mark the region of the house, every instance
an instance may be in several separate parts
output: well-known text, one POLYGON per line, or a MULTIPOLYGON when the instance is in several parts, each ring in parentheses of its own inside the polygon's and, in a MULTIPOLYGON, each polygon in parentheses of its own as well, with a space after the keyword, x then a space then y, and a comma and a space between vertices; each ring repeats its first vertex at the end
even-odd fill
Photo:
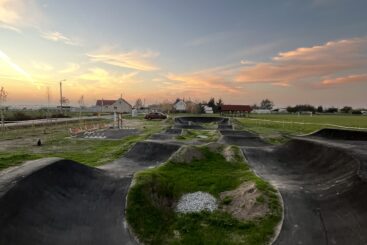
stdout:
POLYGON ((250 113, 252 110, 251 106, 249 105, 222 105, 220 108, 221 115, 222 114, 229 114, 235 116, 243 116, 250 113))
POLYGON ((257 114, 269 114, 273 111, 272 110, 268 109, 254 109, 252 112, 252 113, 257 114))
POLYGON ((206 114, 213 114, 213 108, 206 105, 203 106, 204 112, 206 114))
POLYGON ((175 110, 175 111, 180 112, 186 112, 187 106, 186 102, 184 100, 178 99, 174 104, 173 106, 175 110))
POLYGON ((111 112, 127 113, 131 113, 132 111, 132 106, 127 101, 122 98, 120 98, 116 100, 107 100, 101 99, 103 100, 97 100, 96 105, 96 112, 108 112, 113 113, 111 112))

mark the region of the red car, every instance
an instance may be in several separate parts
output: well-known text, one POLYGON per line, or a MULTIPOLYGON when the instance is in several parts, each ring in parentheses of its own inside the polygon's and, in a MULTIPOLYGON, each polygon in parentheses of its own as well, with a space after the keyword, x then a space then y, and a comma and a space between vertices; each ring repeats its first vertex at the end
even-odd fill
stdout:
POLYGON ((166 119, 167 117, 168 116, 164 114, 159 112, 151 112, 153 113, 149 113, 145 115, 145 119, 151 120, 154 119, 166 119))

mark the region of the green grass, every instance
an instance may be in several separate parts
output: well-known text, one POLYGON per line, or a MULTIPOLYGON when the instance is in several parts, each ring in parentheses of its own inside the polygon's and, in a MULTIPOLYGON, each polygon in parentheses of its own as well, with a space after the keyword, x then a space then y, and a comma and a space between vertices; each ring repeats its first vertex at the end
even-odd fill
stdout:
POLYGON ((183 130, 182 134, 176 137, 176 139, 181 140, 196 140, 204 142, 209 142, 216 141, 219 137, 219 135, 217 131, 215 130, 200 130, 186 129, 184 130, 183 130))
POLYGON ((6 132, 6 134, 1 136, 2 140, 6 143, 10 144, 6 150, 0 150, 0 169, 2 169, 19 164, 25 161, 30 160, 47 157, 58 157, 73 160, 91 166, 99 166, 110 162, 122 156, 127 151, 137 142, 144 140, 153 134, 161 131, 167 126, 158 121, 147 122, 143 120, 143 126, 139 129, 143 132, 138 135, 133 135, 117 140, 108 140, 69 138, 68 127, 78 126, 78 123, 63 125, 56 125, 50 126, 45 135, 45 127, 26 128, 18 129, 6 132), (43 146, 39 147, 35 145, 37 138, 42 138, 43 146), (24 140, 30 140, 30 144, 17 145, 18 141, 24 140), (12 144, 12 140, 19 140, 12 144))
POLYGON ((1 152, 0 155, 0 170, 3 169, 20 164, 25 161, 38 159, 42 157, 40 155, 23 153, 7 153, 1 152))
POLYGON ((258 177, 242 162, 226 162, 222 155, 210 152, 207 148, 202 148, 206 158, 194 161, 190 164, 181 164, 169 162, 157 168, 143 171, 137 174, 135 185, 129 190, 127 210, 127 220, 141 241, 146 244, 266 244, 274 233, 274 228, 281 219, 281 207, 276 192, 269 184, 258 177), (174 212, 174 205, 184 193, 200 191, 209 192, 217 198, 221 192, 234 189, 246 181, 252 181, 263 194, 269 205, 270 211, 265 217, 251 221, 240 221, 234 218, 229 214, 222 211, 195 213, 197 214, 178 214, 174 212))
POLYGON ((339 128, 336 126, 345 127, 367 128, 367 116, 349 115, 350 116, 342 115, 315 115, 311 116, 307 115, 251 115, 251 118, 237 118, 235 121, 237 129, 244 129, 255 132, 265 138, 269 142, 275 144, 283 143, 288 140, 288 136, 294 136, 312 133, 323 128, 339 128))

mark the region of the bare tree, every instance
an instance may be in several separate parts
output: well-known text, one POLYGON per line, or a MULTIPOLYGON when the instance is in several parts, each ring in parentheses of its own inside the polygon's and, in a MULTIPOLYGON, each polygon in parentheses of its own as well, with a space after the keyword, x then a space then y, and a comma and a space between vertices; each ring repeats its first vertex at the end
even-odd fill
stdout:
POLYGON ((139 109, 143 107, 143 104, 142 99, 138 98, 135 103, 135 106, 134 107, 139 110, 139 109))
POLYGON ((7 99, 8 93, 3 86, 2 88, 1 86, 0 95, 0 104, 1 118, 1 122, 3 132, 5 129, 5 117, 4 119, 5 113, 5 103, 7 99))

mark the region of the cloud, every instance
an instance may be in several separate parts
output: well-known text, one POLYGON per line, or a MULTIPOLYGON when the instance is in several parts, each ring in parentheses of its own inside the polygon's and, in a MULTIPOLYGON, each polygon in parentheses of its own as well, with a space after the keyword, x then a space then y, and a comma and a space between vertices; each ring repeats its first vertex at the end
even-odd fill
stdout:
POLYGON ((176 81, 176 83, 172 83, 171 89, 178 90, 186 90, 207 91, 211 91, 215 90, 217 91, 229 93, 238 93, 238 88, 236 84, 227 80, 222 74, 208 73, 204 71, 199 71, 199 72, 187 74, 183 74, 179 75, 171 73, 166 75, 166 78, 171 81, 176 81))
POLYGON ((240 63, 242 65, 253 65, 257 63, 252 61, 246 60, 241 60, 240 63))
POLYGON ((104 50, 88 54, 87 55, 91 60, 95 62, 99 62, 115 66, 143 71, 154 71, 160 69, 149 61, 151 59, 156 57, 160 55, 158 52, 150 51, 139 51, 119 52, 115 51, 108 49, 110 50, 104 50))
POLYGON ((0 0, 0 27, 18 32, 20 32, 20 27, 31 26, 35 26, 40 21, 41 17, 40 11, 38 6, 34 0, 0 0))
POLYGON ((45 63, 34 61, 31 62, 31 63, 34 68, 41 71, 51 71, 53 70, 53 66, 50 65, 45 63))
POLYGON ((62 42, 68 45, 78 46, 79 44, 74 40, 68 37, 67 37, 63 34, 59 32, 55 31, 53 32, 42 32, 41 35, 44 39, 50 40, 56 42, 62 42))
POLYGON ((355 38, 352 39, 329 42, 325 44, 317 46, 301 48, 286 52, 281 52, 269 62, 265 62, 243 68, 235 78, 236 81, 244 83, 260 83, 283 84, 290 84, 308 80, 315 81, 320 81, 321 77, 333 76, 339 73, 351 72, 356 69, 366 68, 367 60, 367 38, 355 38))
POLYGON ((132 72, 124 74, 115 73, 111 73, 104 69, 100 68, 96 67, 98 68, 93 68, 89 69, 86 73, 80 75, 79 78, 83 80, 93 81, 97 81, 102 83, 111 82, 120 82, 131 79, 131 78, 135 77, 138 73, 139 72, 132 72))
POLYGON ((359 74, 355 75, 352 75, 340 77, 335 78, 331 79, 326 79, 321 82, 321 84, 326 86, 339 85, 353 83, 357 83, 362 82, 366 83, 367 81, 367 74, 359 74))
POLYGON ((66 68, 62 69, 60 72, 60 73, 64 73, 64 74, 68 73, 72 73, 78 71, 80 69, 80 65, 75 63, 67 63, 67 64, 66 68))

